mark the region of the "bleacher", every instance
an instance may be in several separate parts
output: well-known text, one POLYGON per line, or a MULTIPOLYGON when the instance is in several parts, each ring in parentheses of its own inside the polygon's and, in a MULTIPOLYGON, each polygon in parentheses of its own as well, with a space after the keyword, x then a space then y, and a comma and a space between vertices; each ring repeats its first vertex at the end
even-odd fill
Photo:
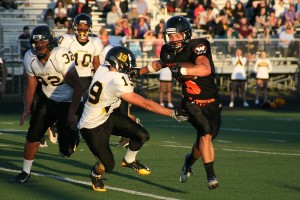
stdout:
MULTIPOLYGON (((28 4, 24 3, 26 0, 18 0, 19 6, 17 10, 6 10, 0 7, 0 55, 8 63, 9 71, 9 80, 12 84, 11 88, 6 93, 14 93, 21 94, 21 89, 20 85, 22 82, 20 78, 22 74, 17 72, 22 72, 22 60, 20 54, 19 44, 17 39, 22 32, 23 26, 27 25, 32 30, 35 26, 44 24, 43 17, 47 8, 54 8, 56 0, 28 0, 28 4), (15 87, 19 89, 14 89, 15 87)), ((271 74, 270 88, 275 88, 293 91, 297 90, 298 82, 298 75, 299 71, 298 67, 299 61, 298 56, 285 58, 281 57, 277 50, 275 55, 275 53, 269 56, 272 62, 274 71, 271 74)), ((216 71, 218 75, 218 82, 221 91, 229 91, 230 81, 230 75, 232 71, 232 66, 230 60, 231 54, 223 54, 221 49, 216 46, 217 40, 215 40, 208 35, 201 29, 193 29, 193 37, 205 37, 209 39, 212 45, 213 57, 216 67, 216 71)), ((161 9, 162 6, 166 6, 164 2, 156 0, 147 1, 149 8, 149 15, 151 18, 151 22, 150 26, 152 31, 161 18, 166 20, 173 15, 185 15, 185 13, 167 13, 165 9, 161 9)), ((105 13, 98 12, 95 4, 91 3, 92 10, 91 15, 93 22, 92 33, 98 34, 100 28, 105 26, 106 19, 103 17, 105 13)), ((159 85, 158 80, 155 75, 150 77, 142 86, 148 89, 157 89, 159 85)), ((144 66, 149 64, 156 58, 148 56, 147 52, 143 52, 141 57, 137 58, 138 64, 140 66, 144 66)), ((57 36, 67 32, 67 28, 54 28, 53 30, 57 36)), ((249 75, 253 74, 253 67, 254 63, 252 60, 248 65, 248 71, 249 75)), ((220 9, 224 6, 226 0, 217 0, 215 2, 220 9)), ((248 81, 249 87, 255 87, 255 81, 253 78, 248 81)), ((127 40, 127 46, 130 46, 130 42, 135 40, 127 40)), ((231 0, 233 6, 236 2, 231 0)), ((300 42, 298 41, 299 46, 300 48, 300 42)), ((276 49, 276 44, 273 48, 276 49)))

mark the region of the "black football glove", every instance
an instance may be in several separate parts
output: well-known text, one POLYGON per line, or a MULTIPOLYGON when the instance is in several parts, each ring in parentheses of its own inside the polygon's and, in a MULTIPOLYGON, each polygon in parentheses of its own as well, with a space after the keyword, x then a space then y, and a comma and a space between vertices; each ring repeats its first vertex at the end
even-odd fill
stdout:
POLYGON ((171 117, 175 119, 179 122, 187 122, 189 119, 189 117, 187 113, 181 108, 177 108, 174 110, 173 111, 171 115, 171 117))
POLYGON ((131 80, 135 78, 140 78, 140 68, 132 68, 132 70, 131 71, 127 73, 129 77, 130 81, 131 80))
POLYGON ((172 75, 174 78, 178 78, 182 76, 181 72, 181 68, 182 68, 180 64, 178 62, 175 66, 171 67, 170 68, 170 69, 172 73, 172 75))

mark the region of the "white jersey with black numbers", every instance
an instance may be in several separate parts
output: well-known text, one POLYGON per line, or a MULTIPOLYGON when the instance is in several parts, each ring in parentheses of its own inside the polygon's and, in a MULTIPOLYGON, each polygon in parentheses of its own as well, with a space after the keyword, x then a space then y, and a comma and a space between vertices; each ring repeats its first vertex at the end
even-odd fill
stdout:
POLYGON ((30 76, 35 76, 38 81, 42 83, 42 90, 45 95, 50 99, 59 102, 71 102, 73 94, 73 88, 65 82, 64 78, 66 74, 71 68, 75 67, 74 58, 72 52, 65 48, 55 47, 51 52, 50 56, 45 64, 43 64, 38 60, 37 56, 33 54, 31 50, 27 51, 24 56, 24 65, 26 74, 30 76))
POLYGON ((99 37, 89 37, 89 41, 85 44, 79 43, 77 39, 76 40, 76 35, 66 34, 64 34, 60 36, 58 40, 58 44, 60 47, 64 47, 71 50, 71 51, 74 55, 76 68, 79 75, 79 77, 89 77, 93 75, 93 68, 94 68, 92 63, 94 56, 97 56, 101 54, 103 47, 103 45, 99 37))
POLYGON ((119 107, 121 102, 120 98, 122 94, 129 93, 133 92, 134 87, 127 74, 117 72, 113 71, 109 71, 107 67, 101 65, 97 70, 91 83, 89 90, 89 96, 85 104, 83 113, 78 126, 79 129, 86 128, 90 129, 98 126, 102 124, 107 120, 114 109, 119 107))

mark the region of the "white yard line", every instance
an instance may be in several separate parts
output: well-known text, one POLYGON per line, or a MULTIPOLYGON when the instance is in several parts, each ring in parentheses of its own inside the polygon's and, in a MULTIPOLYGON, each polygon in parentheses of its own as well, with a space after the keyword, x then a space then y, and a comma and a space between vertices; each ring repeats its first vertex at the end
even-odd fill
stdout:
MULTIPOLYGON (((254 153, 259 154, 276 155, 293 156, 300 156, 300 154, 296 153, 290 153, 274 152, 259 151, 255 150, 247 150, 235 149, 219 148, 218 149, 220 150, 236 152, 254 153)), ((160 145, 163 146, 167 147, 180 148, 189 149, 192 147, 190 146, 186 146, 170 145, 160 145)))
MULTIPOLYGON (((117 191, 131 194, 141 196, 149 197, 154 199, 171 200, 181 200, 179 199, 173 198, 156 195, 148 193, 139 192, 137 191, 120 188, 110 186, 106 185, 106 188, 110 190, 114 190, 117 191)), ((74 183, 91 186, 91 184, 90 182, 77 180, 70 178, 58 176, 46 174, 40 173, 31 173, 31 175, 48 177, 54 179, 66 182, 74 183)), ((20 171, 16 170, 9 169, 0 167, 0 170, 3 171, 9 172, 20 173, 20 171)))

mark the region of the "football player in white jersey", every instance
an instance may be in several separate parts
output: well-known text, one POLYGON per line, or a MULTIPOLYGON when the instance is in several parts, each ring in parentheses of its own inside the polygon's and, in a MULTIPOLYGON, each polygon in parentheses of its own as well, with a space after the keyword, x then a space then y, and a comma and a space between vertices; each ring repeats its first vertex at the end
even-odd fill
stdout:
MULTIPOLYGON (((87 90, 91 82, 93 74, 97 69, 100 65, 100 55, 103 48, 103 44, 98 36, 91 36, 92 24, 92 20, 90 16, 84 13, 82 13, 77 15, 74 19, 73 24, 73 29, 75 34, 64 34, 59 37, 58 42, 58 47, 64 47, 70 50, 74 54, 76 68, 83 85, 84 89, 87 90)), ((88 96, 85 92, 84 97, 88 96)))
POLYGON ((152 171, 147 167, 136 160, 136 155, 145 142, 149 141, 149 134, 145 128, 132 120, 129 116, 113 111, 120 106, 121 98, 131 104, 138 106, 155 113, 172 117, 180 121, 187 121, 187 117, 179 110, 172 110, 164 107, 153 101, 144 98, 133 91, 134 87, 127 74, 136 66, 136 62, 134 54, 128 49, 122 46, 112 47, 107 54, 105 60, 105 66, 99 67, 94 76, 89 89, 89 95, 84 108, 83 114, 78 125, 82 136, 91 151, 99 160, 94 166, 91 171, 90 177, 91 177, 93 190, 102 192, 107 191, 101 177, 106 172, 108 173, 112 171, 115 165, 115 160, 109 145, 109 139, 111 134, 130 138, 129 146, 125 156, 121 164, 124 167, 128 167, 134 169, 138 174, 145 175, 149 175, 152 171))
POLYGON ((66 48, 57 47, 57 42, 53 33, 48 26, 37 26, 31 33, 30 41, 32 48, 25 53, 24 60, 24 74, 25 78, 24 97, 24 111, 20 120, 20 125, 23 125, 25 119, 31 114, 30 125, 27 133, 24 151, 23 171, 10 181, 12 182, 23 183, 28 181, 30 177, 32 164, 39 147, 39 143, 48 128, 56 121, 59 132, 58 138, 59 144, 59 152, 64 156, 70 156, 75 150, 79 142, 77 124, 81 114, 80 109, 80 102, 82 98, 83 88, 75 67, 74 58, 73 54, 66 48), (38 99, 35 108, 31 111, 32 104, 35 92, 38 82, 42 83, 42 93, 38 99))

